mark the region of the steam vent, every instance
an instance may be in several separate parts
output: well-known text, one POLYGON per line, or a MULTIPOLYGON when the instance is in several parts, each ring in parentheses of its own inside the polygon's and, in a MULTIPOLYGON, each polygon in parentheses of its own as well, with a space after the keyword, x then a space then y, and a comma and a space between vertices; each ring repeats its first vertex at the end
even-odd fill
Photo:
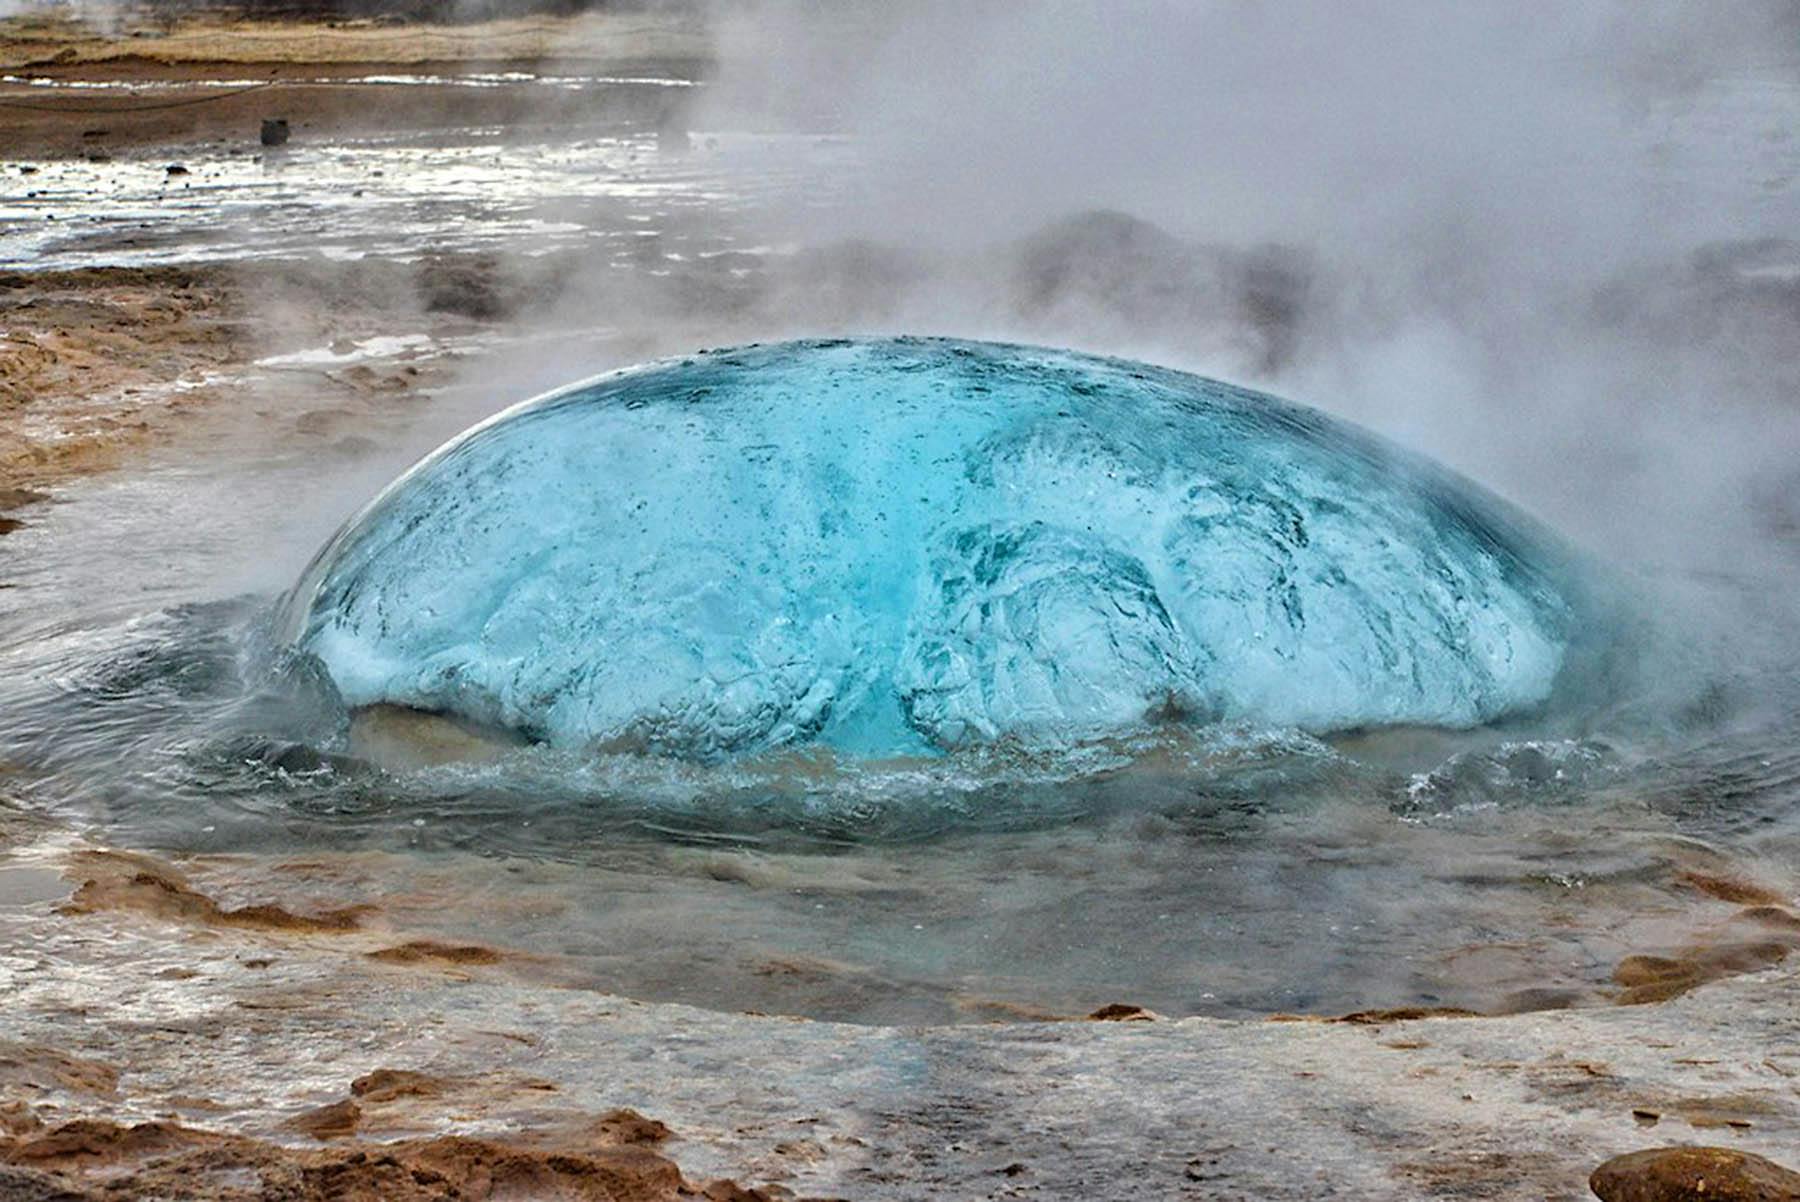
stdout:
POLYGON ((1020 346, 904 338, 800 342, 720 351, 610 374, 517 406, 459 436, 404 474, 324 548, 286 602, 286 636, 322 661, 349 704, 395 703, 516 730, 545 742, 711 758, 814 743, 856 756, 917 755, 1001 740, 1053 748, 1161 722, 1239 721, 1323 732, 1403 723, 1466 727, 1544 705, 1557 692, 1579 618, 1562 553, 1529 522, 1464 480, 1355 428, 1271 396, 1139 363, 1020 346))

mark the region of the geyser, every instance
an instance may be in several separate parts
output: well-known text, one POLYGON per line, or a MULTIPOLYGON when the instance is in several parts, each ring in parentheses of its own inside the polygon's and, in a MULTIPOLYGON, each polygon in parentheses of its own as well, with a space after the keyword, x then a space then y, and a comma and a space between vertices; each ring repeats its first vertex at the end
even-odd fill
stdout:
POLYGON ((1476 486, 1351 426, 1270 396, 1158 367, 1061 351, 949 340, 897 339, 798 342, 720 351, 610 374, 515 407, 457 437, 400 477, 326 545, 286 601, 285 637, 320 660, 349 704, 395 703, 513 729, 548 742, 706 758, 811 743, 859 756, 918 754, 1001 740, 1052 748, 1164 721, 1240 721, 1321 732, 1401 723, 1467 727, 1542 706, 1556 693, 1581 621, 1571 575, 1554 540, 1476 486))

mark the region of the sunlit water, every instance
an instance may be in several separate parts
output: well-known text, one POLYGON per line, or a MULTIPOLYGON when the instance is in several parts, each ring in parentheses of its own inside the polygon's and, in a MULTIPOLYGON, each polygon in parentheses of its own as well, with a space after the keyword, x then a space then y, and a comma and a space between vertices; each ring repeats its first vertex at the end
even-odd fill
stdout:
MULTIPOLYGON (((1288 730, 1234 727, 1149 733, 1042 756, 991 750, 866 765, 795 753, 708 766, 517 746, 480 761, 417 766, 369 743, 307 671, 285 669, 266 637, 278 594, 346 513, 402 463, 325 457, 310 444, 278 445, 226 422, 203 456, 176 447, 120 473, 78 482, 0 543, 0 771, 8 804, 73 825, 101 842, 199 855, 198 878, 227 897, 375 901, 393 924, 529 950, 557 980, 640 996, 871 1021, 945 1021, 1080 1011, 1121 999, 1169 1013, 1241 1014, 1428 1003, 1488 1008, 1594 997, 1619 956, 1683 938, 1697 902, 1676 878, 1683 867, 1747 875, 1794 893, 1800 838, 1800 631, 1791 576, 1775 560, 1722 578, 1636 580, 1652 629, 1635 688, 1579 713, 1456 734, 1408 729, 1323 740, 1288 730)), ((4 257, 13 264, 147 263, 312 251, 395 256, 529 238, 540 249, 627 240, 684 212, 692 243, 660 253, 731 253, 750 272, 761 249, 722 215, 754 204, 756 190, 819 176, 841 146, 722 138, 695 158, 657 160, 648 133, 630 130, 575 146, 504 147, 475 134, 429 152, 400 141, 297 150, 287 162, 216 159, 176 198, 157 164, 47 167, 29 201, 8 181, 4 257)), ((383 438, 414 450, 517 397, 446 398, 426 418, 396 419, 383 438)))

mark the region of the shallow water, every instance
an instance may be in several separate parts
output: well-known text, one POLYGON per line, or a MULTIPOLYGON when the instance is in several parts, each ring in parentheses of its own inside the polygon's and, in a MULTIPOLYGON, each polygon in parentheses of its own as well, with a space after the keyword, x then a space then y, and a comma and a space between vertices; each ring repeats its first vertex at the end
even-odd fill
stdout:
MULTIPOLYGON (((405 261, 431 254, 502 249, 528 257, 581 254, 597 268, 658 272, 694 260, 734 254, 748 271, 770 248, 745 235, 744 220, 775 197, 790 205, 830 204, 836 177, 852 152, 841 139, 725 131, 697 134, 688 154, 658 153, 656 132, 625 120, 569 129, 543 129, 536 140, 521 141, 517 128, 456 129, 429 136, 395 134, 310 145, 303 141, 253 154, 208 143, 178 153, 46 162, 28 176, 12 168, 0 174, 0 268, 43 270, 324 256, 332 259, 405 261), (171 162, 187 167, 186 175, 169 175, 171 162)), ((654 83, 607 83, 606 88, 657 87, 654 83)))
MULTIPOLYGON (((1718 578, 1637 580, 1654 629, 1633 684, 1598 709, 1460 734, 1395 730, 1325 741, 1282 730, 1164 731, 1045 758, 994 751, 864 765, 793 755, 711 767, 507 746, 476 763, 413 764, 344 713, 303 671, 269 673, 266 625, 278 596, 333 527, 412 455, 516 397, 463 390, 409 413, 363 420, 389 452, 362 459, 272 440, 242 414, 115 474, 76 482, 0 543, 0 770, 6 803, 110 843, 179 853, 205 889, 232 901, 373 902, 393 925, 534 952, 529 970, 569 984, 703 1005, 874 1021, 952 1021, 1072 1013, 1122 999, 1168 1013, 1248 1014, 1426 1003, 1486 1008, 1594 1001, 1620 955, 1675 946, 1709 918, 1682 873, 1752 877, 1790 898, 1800 892, 1800 696, 1791 554, 1718 578)), ((830 141, 722 136, 691 158, 657 158, 646 130, 578 142, 501 143, 487 131, 298 149, 284 159, 193 159, 193 188, 169 186, 160 163, 61 164, 8 184, 0 219, 6 265, 42 267, 250 258, 308 252, 347 257, 506 246, 541 254, 600 246, 594 262, 651 275, 688 256, 735 255, 724 271, 760 271, 755 211, 769 190, 829 197, 830 167, 851 151, 830 141), (650 259, 630 247, 656 233, 650 259)), ((367 341, 265 360, 263 372, 313 370, 418 351, 390 330, 367 341)), ((521 351, 469 342, 470 356, 521 351)))
POLYGON ((301 480, 333 486, 312 456, 245 450, 198 463, 169 457, 140 471, 85 481, 8 541, 0 606, 0 755, 15 804, 78 826, 100 841, 201 856, 189 869, 222 899, 304 901, 373 901, 393 925, 524 950, 554 980, 655 999, 873 1021, 954 1021, 1082 1011, 1121 998, 1167 1013, 1244 1014, 1423 1003, 1486 1007, 1593 998, 1622 954, 1677 944, 1695 925, 1683 870, 1750 876, 1791 895, 1800 836, 1800 760, 1792 711, 1768 676, 1708 681, 1715 713, 1593 715, 1582 729, 1380 733, 1330 744, 1288 732, 1241 730, 1158 735, 1042 760, 993 753, 859 767, 806 756, 710 767, 516 747, 487 762, 417 766, 361 760, 343 714, 301 682, 271 683, 257 667, 259 638, 280 581, 328 518, 294 513, 287 502, 301 480))

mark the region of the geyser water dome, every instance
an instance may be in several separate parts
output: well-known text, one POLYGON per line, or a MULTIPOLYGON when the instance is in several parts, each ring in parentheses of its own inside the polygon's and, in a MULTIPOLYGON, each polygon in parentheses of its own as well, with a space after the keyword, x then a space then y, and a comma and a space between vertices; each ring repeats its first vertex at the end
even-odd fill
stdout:
POLYGON ((862 756, 919 754, 1002 740, 1056 747, 1162 722, 1244 721, 1319 732, 1405 723, 1468 727, 1546 704, 1566 672, 1580 611, 1561 553, 1525 519, 1456 476, 1316 412, 1265 395, 1175 371, 1060 351, 945 340, 805 341, 716 352, 606 375, 516 407, 464 433, 405 473, 325 547, 286 601, 285 636, 321 660, 348 704, 396 703, 520 731, 550 743, 709 757, 811 743, 862 756))

